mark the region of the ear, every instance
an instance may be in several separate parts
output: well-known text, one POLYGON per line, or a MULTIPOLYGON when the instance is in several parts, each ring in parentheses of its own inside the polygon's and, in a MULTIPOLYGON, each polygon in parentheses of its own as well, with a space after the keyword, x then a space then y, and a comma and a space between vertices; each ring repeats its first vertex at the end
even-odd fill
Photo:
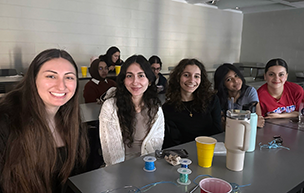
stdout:
POLYGON ((148 86, 151 86, 151 82, 150 81, 148 86))

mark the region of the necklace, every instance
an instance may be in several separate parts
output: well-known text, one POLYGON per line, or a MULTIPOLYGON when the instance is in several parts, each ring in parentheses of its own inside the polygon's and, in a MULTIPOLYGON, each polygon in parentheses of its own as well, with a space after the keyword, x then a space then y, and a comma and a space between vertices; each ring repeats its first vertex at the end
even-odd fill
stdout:
POLYGON ((188 109, 184 103, 183 102, 185 109, 189 112, 189 116, 192 117, 193 116, 192 112, 188 109))

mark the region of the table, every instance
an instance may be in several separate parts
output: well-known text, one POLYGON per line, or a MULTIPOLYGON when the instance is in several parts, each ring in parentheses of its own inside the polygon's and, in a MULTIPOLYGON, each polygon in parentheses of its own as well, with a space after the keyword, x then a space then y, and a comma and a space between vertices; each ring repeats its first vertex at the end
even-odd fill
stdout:
MULTIPOLYGON (((167 192, 184 193, 192 189, 196 185, 192 181, 199 175, 209 175, 223 179, 227 181, 236 183, 240 185, 251 184, 251 185, 240 189, 242 193, 272 192, 279 193, 293 193, 299 191, 304 185, 304 166, 303 162, 304 156, 304 132, 272 124, 266 123, 264 128, 257 131, 257 143, 256 150, 251 153, 246 153, 243 171, 237 172, 231 171, 226 168, 226 157, 218 155, 214 157, 212 168, 203 168, 198 166, 195 141, 177 146, 174 148, 185 148, 188 152, 192 163, 189 167, 193 172, 188 176, 192 183, 187 186, 175 185, 167 183, 157 185, 151 188, 147 193, 158 193, 167 192), (264 149, 260 150, 258 143, 267 143, 271 141, 274 135, 281 135, 284 141, 283 145, 291 149, 290 150, 282 149, 264 149)), ((162 181, 168 181, 175 182, 180 177, 176 170, 181 166, 171 166, 163 159, 158 159, 155 163, 156 171, 151 173, 143 171, 144 164, 143 157, 139 157, 125 162, 92 171, 69 178, 68 184, 75 192, 98 193, 130 185, 140 188, 149 184, 162 181)), ((224 133, 213 136, 219 141, 224 141, 224 133)), ((127 192, 131 189, 120 189, 113 192, 127 192)), ((203 178, 197 178, 197 182, 203 178)), ((197 189, 195 193, 200 192, 197 189)))
POLYGON ((289 128, 298 130, 298 124, 299 123, 295 122, 296 118, 285 118, 281 119, 277 118, 279 119, 265 119, 265 122, 271 124, 278 125, 280 126, 289 128))
POLYGON ((250 68, 250 76, 252 76, 253 69, 257 69, 256 70, 255 80, 258 76, 259 69, 260 71, 261 69, 263 70, 266 68, 264 66, 260 66, 250 65, 240 65, 239 68, 250 68))

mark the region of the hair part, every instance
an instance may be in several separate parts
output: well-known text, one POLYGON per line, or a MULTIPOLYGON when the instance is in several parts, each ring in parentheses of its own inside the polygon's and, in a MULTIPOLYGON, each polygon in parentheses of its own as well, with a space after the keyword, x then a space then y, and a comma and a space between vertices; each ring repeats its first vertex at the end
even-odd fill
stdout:
POLYGON ((288 66, 286 62, 282 59, 278 58, 274 59, 270 59, 272 60, 268 61, 265 67, 265 74, 266 74, 269 68, 273 66, 281 66, 285 68, 287 73, 288 73, 288 66))
POLYGON ((133 137, 135 120, 135 108, 134 104, 132 100, 132 95, 125 86, 124 81, 126 77, 126 73, 128 68, 133 64, 139 64, 146 76, 150 83, 147 89, 144 93, 142 99, 143 104, 144 102, 144 108, 148 108, 148 126, 150 131, 154 122, 155 117, 158 111, 160 105, 160 101, 157 96, 157 89, 155 83, 155 75, 151 69, 150 65, 144 56, 140 55, 134 55, 129 57, 122 66, 120 73, 117 78, 117 87, 115 97, 116 99, 117 113, 119 120, 123 138, 123 142, 129 146, 127 147, 131 147, 134 141, 133 137))
POLYGON ((155 63, 160 64, 160 68, 162 68, 162 62, 160 58, 158 56, 154 55, 150 57, 148 61, 149 61, 150 65, 154 64, 155 63))

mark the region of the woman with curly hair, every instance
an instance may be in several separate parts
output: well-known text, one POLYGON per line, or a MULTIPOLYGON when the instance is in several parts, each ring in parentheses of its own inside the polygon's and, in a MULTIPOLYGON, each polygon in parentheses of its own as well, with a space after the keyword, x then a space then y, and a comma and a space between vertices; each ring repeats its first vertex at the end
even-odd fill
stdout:
POLYGON ((106 100, 103 104, 99 117, 100 123, 100 138, 103 155, 106 165, 110 165, 125 161, 126 160, 148 154, 161 149, 163 143, 164 133, 164 119, 162 110, 160 106, 160 102, 157 96, 155 81, 155 77, 151 69, 149 62, 141 55, 133 55, 127 59, 121 69, 121 71, 117 78, 117 88, 114 94, 114 97, 106 100))
POLYGON ((78 102, 78 73, 77 66, 72 58, 66 51, 55 49, 50 49, 42 52, 35 57, 22 81, 9 93, 0 101, 0 170, 1 174, 0 181, 0 191, 7 193, 26 192, 42 192, 46 193, 57 192, 61 192, 69 176, 78 173, 85 167, 88 143, 87 144, 86 128, 82 127, 79 107, 78 102))
POLYGON ((211 88, 211 84, 207 77, 207 74, 205 68, 202 63, 195 59, 182 59, 174 69, 172 73, 170 74, 168 88, 166 95, 166 101, 163 107, 165 122, 165 136, 163 148, 171 147, 180 144, 192 141, 198 136, 209 136, 220 133, 222 132, 221 125, 221 111, 219 99, 211 88))

